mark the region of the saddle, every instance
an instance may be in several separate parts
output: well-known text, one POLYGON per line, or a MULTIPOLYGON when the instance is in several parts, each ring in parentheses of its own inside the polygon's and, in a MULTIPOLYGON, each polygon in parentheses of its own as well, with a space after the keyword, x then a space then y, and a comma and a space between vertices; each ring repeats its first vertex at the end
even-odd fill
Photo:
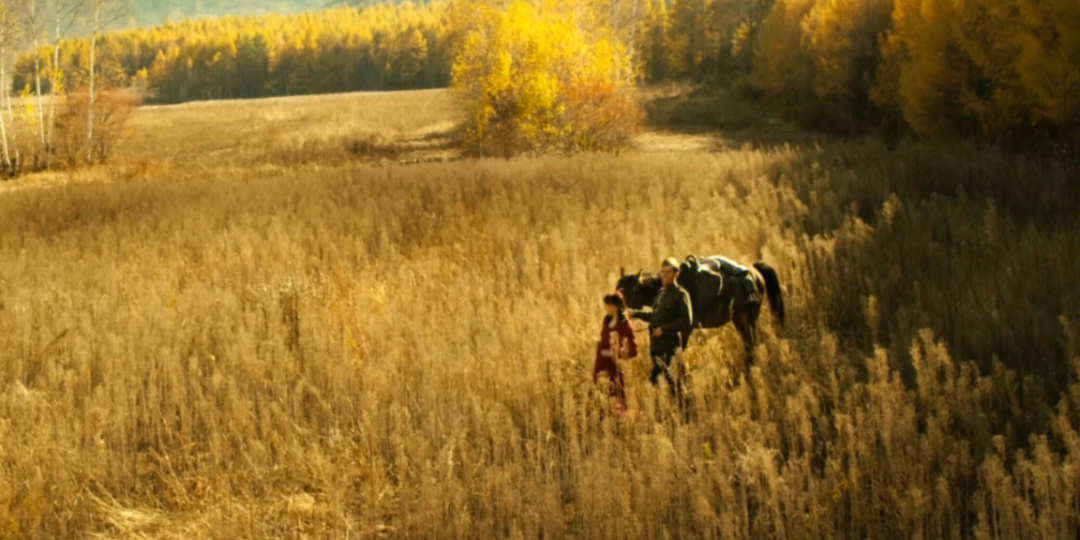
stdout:
POLYGON ((695 321, 703 320, 703 315, 709 312, 723 296, 731 300, 734 306, 741 306, 756 303, 760 303, 761 299, 749 268, 737 262, 722 256, 715 256, 699 259, 691 254, 680 266, 679 284, 689 293, 693 304, 695 321), (725 291, 725 280, 728 281, 729 290, 725 291))
POLYGON ((724 280, 723 276, 705 265, 701 264, 695 256, 691 255, 681 264, 679 278, 680 284, 689 293, 695 313, 694 320, 702 320, 701 316, 709 311, 719 299, 724 280))

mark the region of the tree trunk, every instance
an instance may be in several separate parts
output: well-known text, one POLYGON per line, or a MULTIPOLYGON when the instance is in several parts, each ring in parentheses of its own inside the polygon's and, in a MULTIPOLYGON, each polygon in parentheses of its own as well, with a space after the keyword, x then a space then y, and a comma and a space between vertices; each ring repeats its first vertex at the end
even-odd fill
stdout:
MULTIPOLYGON (((40 71, 41 69, 40 55, 38 54, 39 42, 39 32, 36 7, 37 7, 37 0, 31 0, 29 4, 31 28, 33 35, 34 73, 38 120, 38 125, 40 145, 38 150, 39 154, 34 161, 40 161, 48 152, 45 128, 45 121, 40 71)), ((44 157, 44 161, 47 161, 47 157, 44 157)))
POLYGON ((93 26, 89 51, 89 75, 87 117, 87 137, 86 141, 87 149, 87 163, 93 162, 94 111, 95 107, 95 56, 96 40, 99 29, 99 23, 101 7, 99 2, 95 2, 94 9, 93 26))
MULTIPOLYGON (((21 162, 19 149, 17 143, 17 127, 15 123, 14 111, 12 103, 11 94, 6 77, 3 77, 2 96, 6 103, 7 121, 10 131, 11 161, 9 165, 9 173, 14 174, 20 167, 21 162)), ((6 62, 0 58, 0 69, 6 68, 6 62)))
MULTIPOLYGON (((6 53, 6 46, 0 45, 0 141, 0 147, 2 147, 2 155, 4 167, 6 173, 12 173, 12 167, 7 129, 7 123, 3 113, 3 96, 7 95, 6 84, 6 76, 5 63, 3 58, 6 53)), ((1 45, 6 36, 0 35, 0 43, 1 45)))
POLYGON ((7 37, 6 12, 7 6, 6 2, 0 0, 0 152, 2 155, 4 168, 6 173, 10 173, 12 170, 7 124, 3 114, 3 98, 7 93, 5 61, 7 50, 7 37))
POLYGON ((53 53, 53 57, 50 75, 51 86, 50 89, 51 96, 47 140, 50 147, 52 141, 56 117, 56 110, 59 94, 60 72, 59 62, 60 54, 61 26, 61 17, 62 5, 60 0, 55 0, 55 29, 53 53))

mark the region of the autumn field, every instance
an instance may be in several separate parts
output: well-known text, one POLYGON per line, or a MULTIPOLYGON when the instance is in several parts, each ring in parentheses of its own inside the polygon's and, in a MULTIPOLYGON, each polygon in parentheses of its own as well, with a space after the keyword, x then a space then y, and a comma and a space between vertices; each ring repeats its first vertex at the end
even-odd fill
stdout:
POLYGON ((1080 527, 1080 224, 1075 218, 1080 167, 1073 157, 1016 155, 948 141, 906 142, 891 150, 877 139, 820 139, 732 111, 732 122, 689 133, 652 128, 623 153, 498 159, 462 158, 452 143, 461 118, 448 91, 415 91, 140 107, 109 165, 39 173, 0 183, 0 538, 1077 538, 1080 527), (591 383, 591 369, 605 295, 621 269, 655 269, 662 258, 693 253, 767 261, 778 270, 789 310, 785 326, 765 314, 754 368, 744 371, 739 337, 732 328, 698 333, 683 354, 696 407, 689 417, 648 381, 646 359, 627 364, 629 415, 615 418, 591 383))

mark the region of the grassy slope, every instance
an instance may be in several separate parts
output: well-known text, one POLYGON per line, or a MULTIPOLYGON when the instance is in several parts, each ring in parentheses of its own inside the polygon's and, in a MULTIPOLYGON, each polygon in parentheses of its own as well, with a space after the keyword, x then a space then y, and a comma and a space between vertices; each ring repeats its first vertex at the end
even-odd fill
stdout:
POLYGON ((414 144, 453 125, 446 94, 425 92, 319 97, 142 109, 118 164, 63 187, 9 190, 0 201, 0 535, 230 538, 297 535, 550 536, 906 537, 921 536, 1074 537, 1078 529, 1080 370, 1078 264, 1080 225, 1067 218, 1076 202, 1066 187, 1077 171, 1062 163, 1036 163, 955 147, 916 144, 890 153, 871 141, 518 159, 397 164, 446 156, 414 144), (604 419, 588 379, 601 305, 621 266, 650 268, 663 256, 718 252, 779 267, 792 322, 777 328, 768 316, 752 387, 741 380, 740 344, 732 329, 700 335, 686 355, 698 404, 698 418, 686 423, 647 382, 642 359, 628 366, 632 418, 621 425, 604 419), (1049 408, 1047 379, 1065 392, 1068 408, 1049 408), (989 375, 980 378, 964 360, 977 360, 989 375), (1026 432, 1049 434, 1027 444, 1026 432))

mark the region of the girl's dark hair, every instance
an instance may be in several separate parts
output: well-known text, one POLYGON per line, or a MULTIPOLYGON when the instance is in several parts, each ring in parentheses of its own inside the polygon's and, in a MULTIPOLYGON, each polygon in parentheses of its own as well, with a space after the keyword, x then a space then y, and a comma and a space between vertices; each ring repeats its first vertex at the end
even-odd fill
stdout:
POLYGON ((625 304, 622 297, 616 294, 609 294, 604 297, 603 301, 605 304, 615 306, 618 311, 618 320, 621 321, 625 318, 625 304))

